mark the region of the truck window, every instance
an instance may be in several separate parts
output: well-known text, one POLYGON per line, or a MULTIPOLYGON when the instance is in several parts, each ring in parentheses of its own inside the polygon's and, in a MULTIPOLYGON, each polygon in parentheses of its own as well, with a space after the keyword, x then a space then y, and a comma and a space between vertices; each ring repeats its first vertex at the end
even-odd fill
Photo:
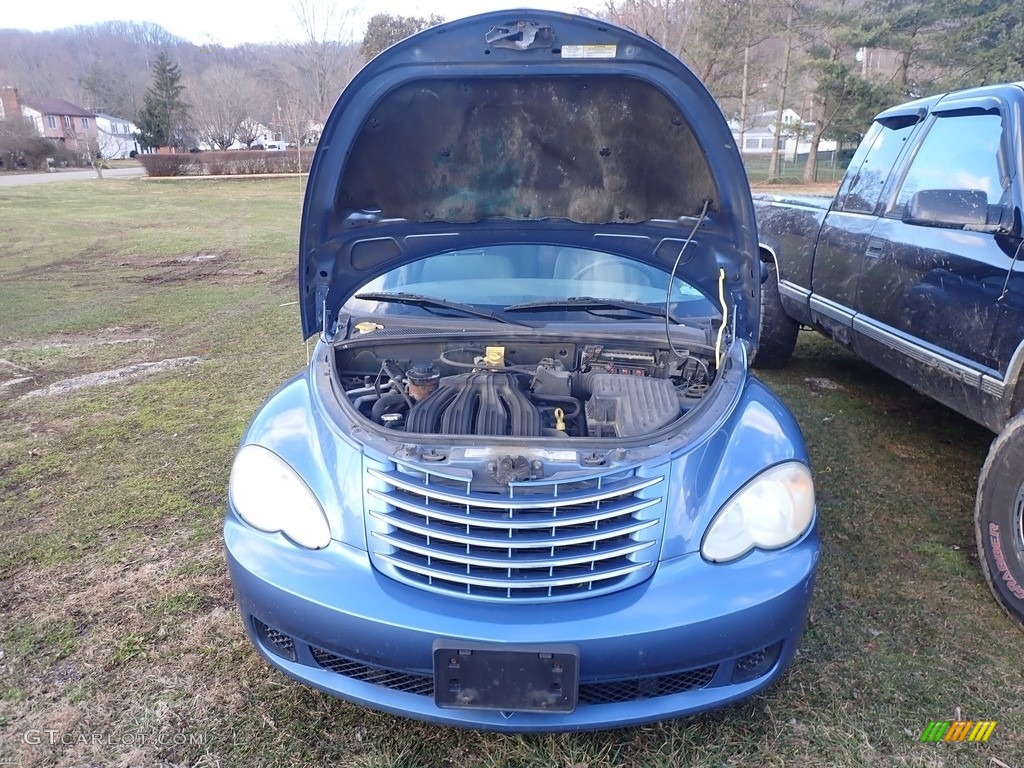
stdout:
POLYGON ((941 115, 935 118, 916 153, 902 181, 894 204, 887 215, 898 218, 915 192, 932 189, 947 189, 981 191, 986 193, 989 205, 999 205, 1005 186, 1000 167, 1002 119, 998 113, 984 113, 966 114, 961 113, 949 116, 941 115))
POLYGON ((917 116, 902 116, 874 123, 855 154, 838 195, 841 211, 870 214, 874 212, 884 185, 899 155, 918 122, 917 116))

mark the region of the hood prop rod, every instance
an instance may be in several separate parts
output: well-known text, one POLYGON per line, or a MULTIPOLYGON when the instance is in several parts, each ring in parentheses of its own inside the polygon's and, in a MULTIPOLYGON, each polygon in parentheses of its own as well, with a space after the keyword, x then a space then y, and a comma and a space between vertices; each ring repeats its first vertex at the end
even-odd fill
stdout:
POLYGON ((672 268, 666 291, 665 308, 664 314, 666 339, 671 352, 680 360, 684 359, 687 355, 682 355, 675 347, 671 335, 669 322, 672 288, 675 276, 683 256, 698 230, 706 219, 711 202, 711 198, 705 198, 703 202, 703 208, 692 229, 683 244, 672 268))

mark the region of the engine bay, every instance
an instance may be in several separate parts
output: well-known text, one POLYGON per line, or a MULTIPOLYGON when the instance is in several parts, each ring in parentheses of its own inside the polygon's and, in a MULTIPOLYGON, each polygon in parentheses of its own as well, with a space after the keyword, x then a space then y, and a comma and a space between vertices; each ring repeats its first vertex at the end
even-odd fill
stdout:
POLYGON ((633 346, 618 339, 612 344, 545 342, 406 342, 356 345, 335 350, 334 373, 345 398, 361 416, 388 430, 419 434, 535 437, 550 436, 624 439, 649 434, 671 424, 703 399, 715 377, 713 351, 669 350, 653 344, 633 346))

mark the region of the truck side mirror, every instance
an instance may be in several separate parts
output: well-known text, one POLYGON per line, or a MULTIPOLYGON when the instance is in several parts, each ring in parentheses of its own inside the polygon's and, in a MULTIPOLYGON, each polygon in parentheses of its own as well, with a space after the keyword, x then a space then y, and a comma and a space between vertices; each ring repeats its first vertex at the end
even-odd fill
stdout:
POLYGON ((988 195, 982 190, 935 189, 933 190, 921 190, 913 194, 903 212, 902 221, 909 224, 937 227, 962 228, 985 228, 988 224, 988 195))

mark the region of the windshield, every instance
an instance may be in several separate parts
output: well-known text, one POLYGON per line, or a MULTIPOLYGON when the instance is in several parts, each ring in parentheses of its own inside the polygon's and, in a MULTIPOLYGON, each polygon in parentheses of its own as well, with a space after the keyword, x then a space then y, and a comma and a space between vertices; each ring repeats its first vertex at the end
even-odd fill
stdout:
MULTIPOLYGON (((396 269, 367 283, 357 293, 385 291, 420 295, 499 311, 511 305, 585 297, 633 302, 664 310, 669 275, 655 267, 614 254, 574 247, 514 244, 454 251, 435 255, 396 269)), ((716 318, 720 315, 714 304, 692 285, 677 277, 673 281, 669 310, 675 318, 716 318)), ((350 313, 376 312, 386 314, 439 314, 436 308, 353 298, 343 308, 350 313)), ((558 320, 562 316, 579 322, 582 310, 567 308, 562 312, 537 311, 536 317, 545 321, 558 320)), ((586 314, 618 319, 640 316, 627 309, 585 309, 586 314)), ((515 315, 520 320, 533 316, 527 311, 515 315)))

